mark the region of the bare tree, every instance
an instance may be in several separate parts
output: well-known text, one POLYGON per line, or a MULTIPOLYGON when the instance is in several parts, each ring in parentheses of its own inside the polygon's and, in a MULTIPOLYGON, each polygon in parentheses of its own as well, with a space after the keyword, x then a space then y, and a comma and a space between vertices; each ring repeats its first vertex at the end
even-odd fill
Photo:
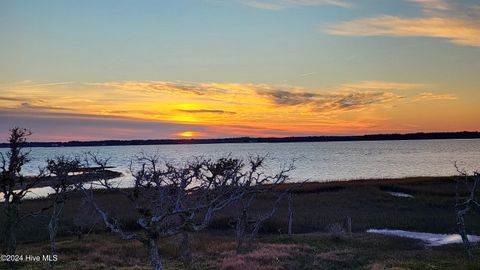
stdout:
POLYGON ((289 192, 288 195, 288 235, 291 236, 292 236, 293 232, 293 214, 294 216, 292 192, 289 192))
POLYGON ((3 210, 5 218, 1 227, 2 231, 2 252, 5 254, 15 254, 16 250, 16 230, 18 223, 26 216, 22 216, 20 212, 20 206, 26 194, 42 180, 43 172, 34 177, 25 177, 21 172, 23 166, 29 162, 29 152, 24 150, 24 147, 28 136, 31 135, 31 132, 22 128, 16 127, 10 130, 9 145, 9 151, 5 154, 0 153, 0 168, 1 172, 0 179, 0 186, 3 197, 3 210))
MULTIPOLYGON (((225 158, 214 161, 199 159, 181 166, 176 166, 168 163, 161 164, 158 156, 148 156, 144 155, 138 159, 140 166, 136 168, 131 163, 131 171, 134 178, 133 188, 129 189, 121 189, 114 186, 110 180, 102 179, 96 182, 103 187, 116 191, 125 196, 138 214, 136 219, 140 232, 126 232, 118 221, 99 205, 95 199, 93 190, 84 188, 81 189, 87 199, 100 215, 103 222, 110 231, 118 235, 123 239, 135 239, 144 244, 148 253, 152 269, 163 269, 157 245, 159 239, 185 232, 194 232, 206 228, 213 216, 218 212, 233 202, 238 200, 244 195, 244 191, 239 189, 240 181, 245 179, 240 177, 243 166, 237 159, 225 158)), ((101 160, 96 157, 92 157, 93 161, 100 166, 106 166, 106 162, 101 160)))
POLYGON ((56 253, 56 238, 58 231, 59 222, 62 211, 70 194, 76 187, 67 181, 74 173, 78 171, 81 166, 79 158, 69 158, 64 156, 60 156, 53 159, 48 159, 46 168, 51 180, 51 188, 55 191, 49 196, 52 200, 51 211, 48 226, 50 245, 50 253, 51 259, 49 262, 49 268, 54 269, 54 262, 53 257, 56 253))
POLYGON ((464 170, 459 169, 457 165, 456 168, 460 175, 460 179, 457 179, 456 190, 456 202, 455 206, 456 216, 456 220, 457 226, 466 250, 468 257, 473 259, 472 246, 468 238, 468 236, 465 223, 465 219, 468 214, 472 212, 475 213, 480 214, 480 204, 477 198, 477 192, 480 185, 480 172, 476 171, 471 175, 470 175, 464 170), (460 189, 463 185, 467 190, 467 196, 462 198, 460 189))
POLYGON ((285 183, 289 178, 288 173, 294 169, 293 163, 283 168, 276 175, 268 175, 262 170, 266 157, 259 156, 249 157, 247 171, 236 176, 241 178, 239 188, 243 196, 234 204, 235 212, 236 250, 237 254, 242 252, 246 249, 250 248, 253 241, 256 237, 263 224, 274 216, 281 201, 286 195, 290 193, 291 188, 282 190, 277 187, 285 183), (253 208, 257 205, 259 194, 274 196, 274 203, 268 211, 253 214, 253 208))

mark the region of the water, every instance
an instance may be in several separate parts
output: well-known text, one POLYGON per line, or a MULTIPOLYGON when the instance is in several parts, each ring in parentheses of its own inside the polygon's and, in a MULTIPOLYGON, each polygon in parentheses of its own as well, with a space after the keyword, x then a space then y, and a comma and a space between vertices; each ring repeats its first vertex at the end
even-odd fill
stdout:
MULTIPOLYGON (((450 244, 457 244, 463 242, 461 236, 458 234, 439 234, 420 232, 415 232, 399 230, 380 229, 382 230, 374 229, 370 229, 366 231, 369 233, 388 235, 396 236, 416 239, 421 240, 426 243, 427 246, 440 246, 450 244)), ((480 236, 474 235, 467 235, 470 242, 480 242, 480 236)))
MULTIPOLYGON (((118 146, 78 147, 43 148, 31 148, 31 156, 32 162, 25 166, 24 173, 33 174, 38 171, 38 167, 44 166, 47 158, 59 155, 81 155, 88 151, 96 153, 102 157, 111 157, 110 165, 115 166, 115 170, 128 174, 129 163, 135 155, 139 155, 142 151, 148 154, 158 153, 164 160, 175 163, 180 163, 201 156, 208 158, 218 158, 229 154, 234 157, 245 158, 251 155, 268 155, 267 171, 274 172, 283 165, 289 164, 294 158, 296 169, 290 174, 294 180, 326 181, 380 178, 394 178, 416 176, 448 176, 457 174, 454 164, 456 162, 462 167, 470 171, 480 168, 480 140, 433 140, 399 141, 334 142, 292 143, 254 143, 230 144, 176 145, 118 146)), ((0 151, 5 152, 5 148, 0 151)))

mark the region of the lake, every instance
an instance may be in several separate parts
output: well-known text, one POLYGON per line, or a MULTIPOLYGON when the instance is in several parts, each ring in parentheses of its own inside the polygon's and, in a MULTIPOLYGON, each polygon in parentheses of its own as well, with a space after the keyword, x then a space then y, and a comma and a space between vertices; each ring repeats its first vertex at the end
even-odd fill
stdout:
MULTIPOLYGON (((456 175, 455 162, 469 171, 480 168, 480 140, 475 138, 470 140, 426 140, 404 141, 373 141, 327 142, 283 143, 259 143, 184 145, 109 146, 83 147, 31 148, 31 156, 32 162, 26 165, 24 172, 28 174, 32 174, 37 171, 39 166, 44 166, 46 158, 58 155, 80 155, 88 151, 96 153, 102 157, 111 157, 111 165, 116 167, 115 170, 128 174, 128 167, 131 160, 142 152, 149 154, 157 154, 167 161, 175 163, 180 163, 201 156, 208 158, 216 158, 228 155, 241 158, 245 158, 251 155, 268 155, 267 171, 274 172, 283 165, 288 164, 295 158, 296 170, 290 174, 294 180, 327 181, 378 178, 394 178, 414 176, 447 176, 456 175)), ((1 149, 2 153, 7 150, 1 149)))

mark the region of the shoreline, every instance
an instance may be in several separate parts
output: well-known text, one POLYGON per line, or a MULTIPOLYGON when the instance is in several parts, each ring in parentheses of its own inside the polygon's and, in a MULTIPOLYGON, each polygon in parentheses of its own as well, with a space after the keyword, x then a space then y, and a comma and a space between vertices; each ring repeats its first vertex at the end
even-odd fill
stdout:
MULTIPOLYGON (((99 176, 98 172, 94 173, 89 172, 70 176, 68 177, 67 184, 70 185, 86 182, 96 181, 99 176)), ((39 188, 52 187, 52 184, 55 183, 56 176, 48 176, 43 178, 35 185, 31 188, 39 188)), ((124 175, 120 172, 110 170, 106 170, 101 172, 101 176, 107 179, 113 179, 118 178, 124 175)), ((31 176, 27 176, 24 185, 28 185, 33 178, 31 176)), ((21 184, 14 187, 17 190, 22 188, 21 184)))
MULTIPOLYGON (((56 142, 30 142, 26 143, 26 147, 79 147, 111 146, 166 145, 203 144, 225 144, 248 143, 282 143, 317 142, 336 142, 359 141, 404 141, 427 140, 450 140, 473 139, 480 139, 480 131, 461 131, 459 132, 434 132, 424 133, 424 132, 400 134, 396 133, 392 134, 369 134, 365 135, 311 136, 285 137, 245 137, 223 138, 162 139, 103 140, 95 141, 78 141, 56 142)), ((8 148, 8 143, 0 143, 0 148, 8 148)))
MULTIPOLYGON (((439 185, 450 185, 454 183, 457 176, 422 176, 420 177, 390 178, 353 179, 355 180, 337 180, 324 182, 316 181, 306 182, 302 184, 299 182, 286 183, 282 184, 277 187, 280 191, 292 187, 290 186, 300 185, 292 190, 293 194, 309 193, 334 192, 352 188, 377 188, 385 193, 396 192, 411 194, 419 193, 419 191, 412 191, 411 188, 416 186, 439 185)), ((115 179, 123 176, 122 173, 109 170, 105 172, 110 175, 109 179, 115 179)), ((38 185, 33 188, 46 188, 51 187, 51 181, 47 180, 48 181, 41 181, 39 186, 38 185)), ((44 196, 29 198, 27 200, 32 201, 49 199, 49 195, 44 196)), ((95 193, 115 193, 115 190, 95 189, 95 193)), ((444 191, 441 192, 430 189, 429 194, 441 194, 445 195, 444 191)), ((69 184, 75 184, 83 181, 82 177, 81 180, 69 181, 69 184)), ((82 182, 90 182, 95 181, 95 179, 90 179, 82 182)), ((120 189, 131 189, 128 187, 123 187, 120 189)))
MULTIPOLYGON (((310 190, 318 188, 319 189, 344 188, 351 187, 381 186, 400 185, 406 185, 404 184, 412 185, 421 184, 444 183, 453 182, 458 176, 453 175, 451 176, 417 176, 413 177, 391 178, 372 178, 360 179, 346 180, 318 181, 310 181, 306 182, 300 187, 296 190, 301 190, 303 189, 310 190)), ((300 182, 294 182, 290 183, 285 183, 281 185, 287 187, 298 184, 300 182)))

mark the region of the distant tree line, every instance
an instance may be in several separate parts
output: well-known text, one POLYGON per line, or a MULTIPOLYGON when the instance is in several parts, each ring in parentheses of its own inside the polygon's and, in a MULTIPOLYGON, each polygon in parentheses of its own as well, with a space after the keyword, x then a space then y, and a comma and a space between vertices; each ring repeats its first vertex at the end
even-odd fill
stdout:
MULTIPOLYGON (((461 132, 446 132, 424 133, 392 134, 379 134, 352 136, 312 136, 290 137, 244 137, 228 138, 206 139, 160 139, 138 140, 113 140, 91 141, 48 142, 27 142, 24 146, 33 147, 57 147, 80 146, 108 146, 131 145, 153 145, 186 144, 209 144, 232 143, 277 143, 300 142, 317 142, 340 141, 373 141, 396 140, 426 140, 449 139, 480 139, 480 132, 463 131, 461 132)), ((9 147, 9 143, 0 143, 0 148, 4 148, 9 147)))

